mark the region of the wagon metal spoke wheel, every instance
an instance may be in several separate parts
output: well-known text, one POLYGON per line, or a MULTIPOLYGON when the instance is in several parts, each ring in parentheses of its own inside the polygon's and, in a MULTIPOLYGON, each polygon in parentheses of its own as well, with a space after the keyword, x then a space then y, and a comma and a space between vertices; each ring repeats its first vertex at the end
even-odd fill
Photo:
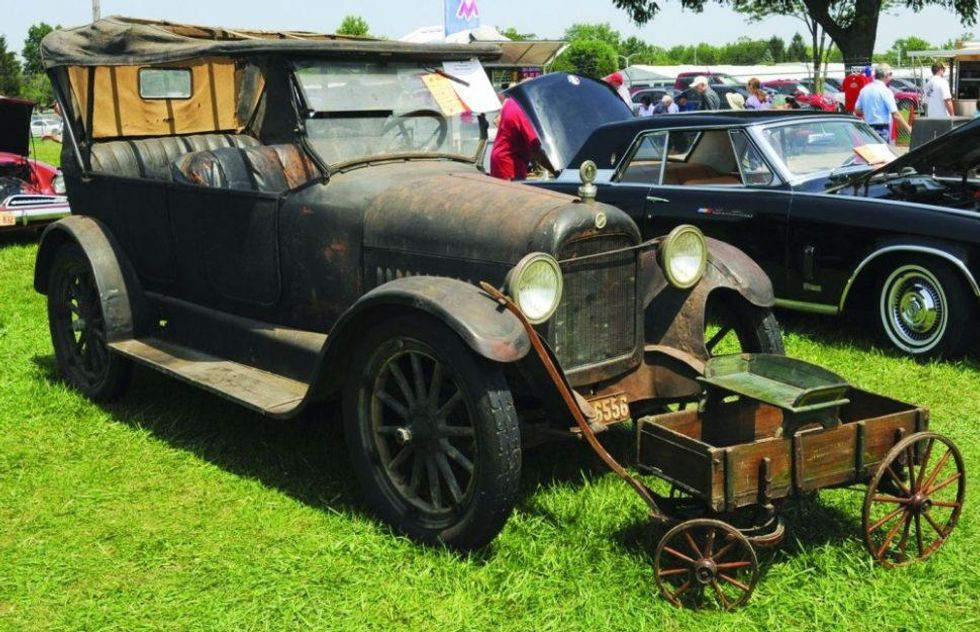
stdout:
POLYGON ((965 491, 965 470, 960 452, 948 438, 932 432, 920 432, 903 439, 887 454, 869 483, 862 516, 862 525, 866 545, 874 558, 887 567, 901 566, 928 558, 945 543, 961 515, 965 491))
POLYGON ((656 581, 664 597, 677 607, 731 609, 743 606, 749 599, 758 580, 760 571, 756 554, 748 539, 727 523, 711 519, 693 519, 675 526, 660 540, 655 554, 654 565, 656 581))

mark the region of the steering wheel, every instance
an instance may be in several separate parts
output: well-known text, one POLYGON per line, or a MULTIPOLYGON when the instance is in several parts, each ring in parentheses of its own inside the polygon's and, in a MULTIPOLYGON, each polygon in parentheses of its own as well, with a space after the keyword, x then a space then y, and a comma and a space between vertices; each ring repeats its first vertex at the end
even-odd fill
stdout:
POLYGON ((391 144, 388 149, 401 151, 410 150, 426 150, 438 148, 444 143, 448 133, 448 122, 441 112, 427 108, 410 111, 402 114, 389 116, 382 130, 382 136, 391 136, 391 144), (434 119, 438 124, 431 134, 420 141, 414 137, 414 131, 407 124, 409 118, 423 117, 434 119))

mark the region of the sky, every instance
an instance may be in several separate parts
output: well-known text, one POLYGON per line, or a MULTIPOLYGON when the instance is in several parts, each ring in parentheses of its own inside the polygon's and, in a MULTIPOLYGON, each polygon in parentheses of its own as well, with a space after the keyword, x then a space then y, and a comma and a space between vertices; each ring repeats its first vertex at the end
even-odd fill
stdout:
MULTIPOLYGON (((355 0, 318 2, 311 0, 101 0, 102 16, 115 14, 208 25, 270 29, 334 31, 347 13, 365 17, 374 34, 397 39, 418 27, 442 24, 443 0, 355 0)), ((682 10, 678 0, 661 0, 662 12, 651 22, 641 27, 632 24, 625 13, 615 8, 611 0, 478 0, 482 24, 516 28, 521 32, 535 33, 542 38, 559 38, 566 27, 574 23, 608 22, 625 37, 635 35, 651 44, 667 47, 704 41, 713 44, 722 44, 744 36, 757 39, 778 35, 788 41, 795 31, 805 32, 802 22, 793 18, 772 18, 751 25, 739 14, 715 5, 700 14, 682 10)), ((46 2, 26 2, 22 0, 0 0, 0 35, 6 36, 9 48, 19 52, 31 24, 42 21, 70 27, 91 21, 91 0, 54 0, 46 2)), ((881 16, 876 48, 880 52, 888 49, 897 38, 915 35, 937 45, 966 31, 980 32, 980 27, 968 28, 953 13, 932 6, 917 14, 906 9, 881 16)))

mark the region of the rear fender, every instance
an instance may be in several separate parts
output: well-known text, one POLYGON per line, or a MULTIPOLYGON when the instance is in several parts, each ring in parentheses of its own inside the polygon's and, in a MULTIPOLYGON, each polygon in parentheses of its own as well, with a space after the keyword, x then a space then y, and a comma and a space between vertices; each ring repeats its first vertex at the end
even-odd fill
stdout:
POLYGON ((319 396, 330 394, 341 386, 357 343, 374 322, 397 313, 409 311, 422 312, 440 321, 459 336, 477 354, 492 361, 503 363, 513 363, 526 356, 530 348, 530 342, 519 320, 476 286, 448 277, 412 276, 393 280, 366 293, 346 311, 331 331, 321 356, 319 376, 316 381, 319 396))
POLYGON ((90 262, 101 302, 106 326, 107 341, 112 342, 133 338, 144 326, 143 317, 147 311, 143 307, 142 289, 135 274, 120 247, 106 226, 94 218, 83 216, 70 216, 49 225, 43 232, 37 254, 34 281, 36 292, 47 294, 52 265, 58 250, 66 244, 73 243, 80 247, 90 262))

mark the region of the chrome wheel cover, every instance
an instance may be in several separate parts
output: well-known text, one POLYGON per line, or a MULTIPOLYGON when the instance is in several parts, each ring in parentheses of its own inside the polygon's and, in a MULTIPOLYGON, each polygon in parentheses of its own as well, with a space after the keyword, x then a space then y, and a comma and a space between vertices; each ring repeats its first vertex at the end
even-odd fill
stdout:
POLYGON ((946 331, 948 322, 948 301, 941 283, 928 269, 918 265, 904 265, 892 272, 883 285, 880 302, 880 314, 885 331, 893 343, 904 351, 915 354, 928 352, 939 343, 946 331))

